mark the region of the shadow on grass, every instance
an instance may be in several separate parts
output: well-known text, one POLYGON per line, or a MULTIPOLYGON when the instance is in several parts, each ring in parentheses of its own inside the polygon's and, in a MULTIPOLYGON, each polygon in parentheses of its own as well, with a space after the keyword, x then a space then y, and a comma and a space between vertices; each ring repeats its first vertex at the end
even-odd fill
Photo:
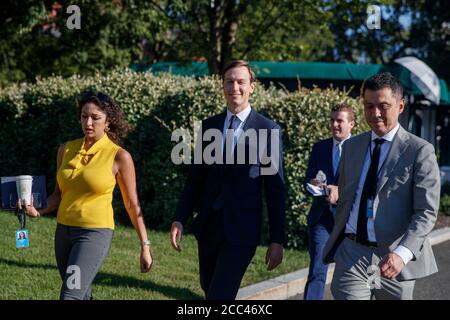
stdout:
POLYGON ((185 288, 176 287, 161 285, 151 281, 145 281, 131 277, 118 275, 109 273, 99 272, 95 280, 96 285, 119 287, 131 287, 158 292, 167 296, 175 299, 190 300, 196 300, 203 299, 203 297, 193 292, 192 290, 185 288))
POLYGON ((23 261, 7 260, 9 259, 0 258, 0 266, 3 265, 26 268, 36 268, 49 270, 52 269, 56 271, 57 271, 57 267, 56 265, 48 264, 32 263, 23 261))
MULTIPOLYGON (((103 286, 120 287, 131 287, 158 292, 173 299, 186 300, 196 300, 203 299, 203 297, 197 294, 190 289, 160 285, 150 281, 145 281, 128 276, 124 276, 110 273, 99 272, 94 281, 95 284, 103 286)), ((47 264, 33 263, 11 260, 0 258, 0 266, 5 265, 23 268, 35 268, 58 271, 56 265, 47 264)))

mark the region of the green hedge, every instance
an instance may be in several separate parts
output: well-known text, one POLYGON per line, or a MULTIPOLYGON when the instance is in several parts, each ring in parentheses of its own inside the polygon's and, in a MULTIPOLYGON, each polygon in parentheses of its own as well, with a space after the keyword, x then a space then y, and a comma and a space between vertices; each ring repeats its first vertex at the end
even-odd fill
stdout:
MULTIPOLYGON (((131 71, 114 71, 109 74, 84 77, 75 76, 65 79, 58 77, 38 79, 36 83, 9 87, 0 91, 0 155, 0 176, 24 174, 47 175, 49 193, 54 189, 56 153, 58 146, 66 140, 82 137, 75 106, 75 97, 86 88, 94 88, 108 93, 120 103, 128 119, 136 127, 124 143, 127 150, 132 154, 136 166, 139 194, 148 227, 168 229, 177 204, 177 200, 188 170, 187 165, 173 165, 170 159, 171 149, 177 143, 171 141, 171 131, 177 128, 188 128, 192 133, 194 121, 202 119, 222 111, 224 106, 220 80, 216 76, 198 79, 166 75, 155 76, 149 73, 135 73, 131 71)), ((335 89, 322 90, 318 89, 311 90, 301 89, 291 94, 273 87, 266 89, 259 85, 252 97, 251 103, 257 110, 278 122, 283 128, 285 155, 285 176, 288 194, 287 213, 287 240, 290 247, 300 248, 304 245, 306 217, 311 199, 305 196, 302 183, 311 146, 317 139, 329 137, 329 111, 332 103, 346 100, 358 110, 358 122, 363 122, 358 101, 335 89)), ((123 206, 117 187, 114 205, 117 218, 126 222, 123 206)), ((360 132, 368 128, 359 124, 355 131, 360 132)))
POLYGON ((447 182, 442 185, 441 189, 440 206, 439 210, 440 214, 448 216, 450 216, 450 183, 448 182, 447 182))

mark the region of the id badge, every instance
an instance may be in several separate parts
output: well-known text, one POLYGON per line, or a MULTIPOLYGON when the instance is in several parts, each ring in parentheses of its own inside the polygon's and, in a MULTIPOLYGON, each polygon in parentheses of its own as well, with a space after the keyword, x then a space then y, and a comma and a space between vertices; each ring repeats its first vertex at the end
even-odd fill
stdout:
POLYGON ((367 208, 366 212, 367 214, 367 218, 372 218, 372 220, 374 216, 373 213, 373 199, 367 199, 367 208))
POLYGON ((16 230, 15 234, 16 244, 16 248, 25 248, 29 247, 29 237, 28 230, 16 230))

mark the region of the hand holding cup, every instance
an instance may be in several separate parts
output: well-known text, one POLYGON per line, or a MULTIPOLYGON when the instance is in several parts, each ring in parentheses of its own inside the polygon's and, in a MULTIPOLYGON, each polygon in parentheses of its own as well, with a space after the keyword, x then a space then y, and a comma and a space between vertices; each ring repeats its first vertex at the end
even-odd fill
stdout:
POLYGON ((32 185, 33 177, 30 175, 22 175, 16 177, 16 184, 18 197, 18 201, 17 205, 19 209, 24 209, 27 215, 31 217, 39 217, 40 215, 39 213, 33 205, 32 185))
POLYGON ((30 204, 28 204, 22 205, 21 201, 18 200, 17 205, 18 208, 21 209, 23 208, 24 209, 26 214, 31 217, 39 217, 40 215, 39 211, 34 207, 33 202, 33 197, 31 194, 31 199, 30 204))

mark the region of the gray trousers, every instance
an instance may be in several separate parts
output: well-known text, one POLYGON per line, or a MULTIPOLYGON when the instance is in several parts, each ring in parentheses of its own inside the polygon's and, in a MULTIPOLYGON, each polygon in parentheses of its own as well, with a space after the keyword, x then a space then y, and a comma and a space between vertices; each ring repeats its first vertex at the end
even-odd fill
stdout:
POLYGON ((331 290, 333 297, 337 300, 370 300, 375 298, 377 300, 412 300, 415 280, 405 281, 399 281, 395 279, 387 279, 380 276, 378 265, 382 258, 379 254, 377 248, 364 246, 345 237, 337 250, 335 256, 335 269, 331 285, 331 290))
POLYGON ((74 227, 58 224, 56 229, 55 238, 55 253, 57 264, 61 278, 63 282, 60 293, 60 300, 88 300, 92 299, 91 285, 102 264, 108 253, 111 243, 113 234, 113 230, 105 228, 88 228, 74 227))

